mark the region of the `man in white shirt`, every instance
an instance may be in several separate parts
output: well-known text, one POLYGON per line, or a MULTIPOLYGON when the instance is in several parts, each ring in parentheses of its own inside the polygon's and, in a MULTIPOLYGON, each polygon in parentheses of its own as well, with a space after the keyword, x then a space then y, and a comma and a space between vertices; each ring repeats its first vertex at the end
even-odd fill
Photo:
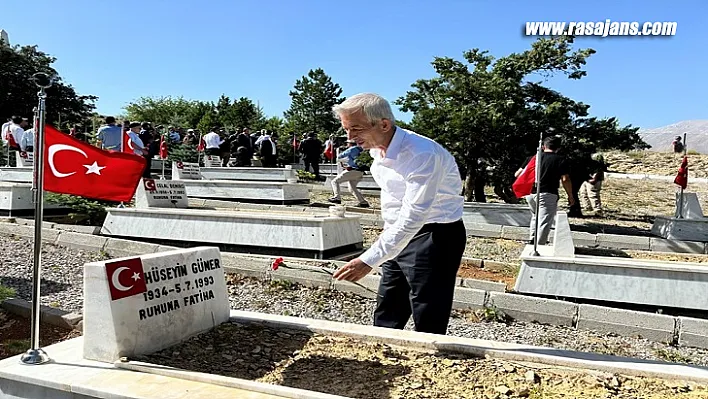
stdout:
POLYGON ((34 142, 35 131, 34 127, 25 131, 20 142, 20 148, 22 152, 33 152, 34 142))
POLYGON ((10 146, 10 149, 16 150, 20 150, 20 144, 22 137, 24 133, 24 129, 27 125, 27 121, 21 117, 17 116, 13 116, 11 124, 7 127, 7 131, 3 132, 3 136, 10 146), (9 137, 12 136, 12 138, 9 137))
POLYGON ((333 275, 337 280, 358 281, 375 268, 381 267, 381 277, 373 325, 384 327, 403 329, 412 315, 417 331, 442 334, 447 332, 457 274, 466 243, 466 233, 462 218, 463 208, 462 183, 457 164, 450 153, 433 140, 395 126, 395 120, 389 103, 378 95, 366 93, 353 96, 333 108, 349 138, 370 153, 374 160, 370 172, 381 189, 381 202, 384 230, 375 243, 359 257, 347 263, 333 275))
POLYGON ((214 127, 209 133, 205 134, 203 138, 206 147, 205 152, 206 155, 215 155, 220 156, 220 147, 224 141, 216 131, 218 130, 218 127, 214 127))
POLYGON ((3 124, 0 128, 0 137, 2 140, 4 145, 8 142, 6 136, 9 131, 9 127, 12 123, 12 118, 8 118, 6 123, 3 124))

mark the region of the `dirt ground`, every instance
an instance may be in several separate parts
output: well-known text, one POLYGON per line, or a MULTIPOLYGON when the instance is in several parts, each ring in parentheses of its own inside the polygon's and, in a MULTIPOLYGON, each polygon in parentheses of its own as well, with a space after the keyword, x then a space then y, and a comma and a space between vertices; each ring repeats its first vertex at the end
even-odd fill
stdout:
POLYGON ((433 353, 360 341, 355 339, 320 335, 290 330, 227 323, 212 331, 193 338, 186 342, 154 354, 134 359, 157 364, 286 386, 363 399, 486 398, 520 397, 537 399, 570 398, 612 398, 625 399, 648 398, 708 398, 708 387, 692 383, 633 377, 575 369, 561 368, 538 364, 511 362, 453 354, 433 353))
MULTIPOLYGON (((23 353, 30 348, 31 320, 0 310, 0 359, 2 359, 23 353)), ((46 324, 42 324, 40 331, 40 346, 44 347, 64 340, 76 337, 82 335, 77 331, 72 331, 46 324)))

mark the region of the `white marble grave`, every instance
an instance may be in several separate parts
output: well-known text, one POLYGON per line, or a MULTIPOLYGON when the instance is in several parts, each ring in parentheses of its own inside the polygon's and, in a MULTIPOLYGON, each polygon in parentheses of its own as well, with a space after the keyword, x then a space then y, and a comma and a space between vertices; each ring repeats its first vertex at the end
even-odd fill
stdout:
POLYGON ((120 358, 152 353, 183 341, 194 335, 208 330, 228 320, 229 316, 229 305, 224 272, 219 249, 212 247, 199 247, 99 262, 89 263, 84 266, 83 351, 86 359, 108 362, 114 362, 120 358))
MULTIPOLYGON (((319 169, 320 175, 336 175, 341 171, 341 167, 339 164, 326 163, 322 164, 319 164, 319 169)), ((295 164, 289 164, 293 169, 300 170, 304 170, 304 164, 303 162, 295 164)), ((312 167, 308 171, 312 173, 312 167)))
POLYGON ((222 161, 221 157, 214 155, 205 155, 204 159, 204 163, 205 167, 211 168, 216 167, 222 167, 222 161))
POLYGON ((202 179, 213 180, 227 180, 250 181, 264 181, 297 182, 297 175, 295 170, 291 168, 269 168, 247 167, 214 167, 212 168, 204 167, 200 169, 201 173, 202 179))
POLYGON ((478 223, 498 225, 526 227, 530 226, 531 216, 531 211, 527 205, 513 204, 489 203, 485 203, 465 202, 463 210, 463 221, 467 224, 478 223))
POLYGON ((136 208, 189 208, 189 203, 188 198, 184 183, 179 181, 169 180, 150 179, 142 178, 136 191, 135 198, 135 204, 136 208))
MULTIPOLYGON (((362 180, 357 184, 357 188, 361 190, 380 190, 380 186, 376 182, 371 174, 364 174, 362 180)), ((337 175, 328 175, 323 185, 328 188, 332 188, 332 179, 337 175)), ((348 190, 348 184, 349 183, 345 182, 340 184, 343 190, 348 190)))
POLYGON ((175 180, 201 180, 202 178, 199 165, 198 163, 190 163, 178 161, 174 161, 172 164, 172 169, 171 178, 175 180))
POLYGON ((135 237, 152 241, 171 242, 178 244, 213 244, 230 251, 270 254, 282 256, 297 256, 324 259, 357 252, 363 248, 363 234, 358 216, 335 217, 322 215, 314 216, 295 213, 233 212, 204 210, 109 208, 100 234, 121 237, 135 237))
MULTIPOLYGON (((32 183, 16 183, 0 182, 0 215, 13 216, 22 216, 34 214, 34 208, 32 187, 32 183)), ((66 212, 68 209, 58 204, 52 203, 45 200, 44 205, 44 210, 46 214, 66 212)))
POLYGON ((17 151, 15 152, 16 160, 16 165, 19 167, 25 168, 27 167, 32 168, 34 163, 34 156, 33 152, 23 152, 17 151))
POLYGON ((691 193, 683 192, 683 201, 681 201, 680 193, 676 193, 676 210, 673 217, 663 216, 657 216, 652 227, 652 234, 666 239, 675 240, 687 241, 708 242, 708 219, 704 215, 696 193, 691 193), (678 217, 681 213, 681 218, 678 217))
POLYGON ((0 167, 0 181, 9 182, 28 183, 32 183, 33 179, 33 167, 0 167))
POLYGON ((264 182, 219 180, 184 180, 179 182, 184 185, 188 198, 198 198, 228 200, 249 203, 257 203, 282 205, 305 204, 309 203, 309 190, 307 185, 292 183, 274 182, 268 181, 264 182))

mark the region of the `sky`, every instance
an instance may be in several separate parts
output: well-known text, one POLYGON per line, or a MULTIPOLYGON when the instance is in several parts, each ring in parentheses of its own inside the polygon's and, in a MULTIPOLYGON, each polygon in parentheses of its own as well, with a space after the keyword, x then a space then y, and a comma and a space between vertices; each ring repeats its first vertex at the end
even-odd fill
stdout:
MULTIPOLYGON (((436 76, 430 62, 439 55, 461 59, 464 51, 477 47, 499 57, 526 50, 536 38, 523 36, 523 27, 527 21, 677 21, 675 37, 585 37, 576 39, 575 48, 594 48, 597 52, 587 61, 588 76, 578 81, 555 76, 546 83, 571 98, 591 105, 591 115, 601 117, 617 116, 621 124, 652 128, 691 119, 708 119, 706 67, 708 62, 707 0, 522 1, 464 0, 363 0, 357 1, 293 0, 126 0, 116 1, 62 0, 0 0, 0 29, 7 30, 11 44, 33 44, 58 59, 54 65, 63 79, 80 93, 98 95, 97 111, 104 115, 120 114, 128 103, 143 96, 181 96, 187 99, 216 101, 222 93, 233 99, 244 96, 258 103, 268 116, 280 116, 290 106, 289 92, 297 79, 319 66, 341 86, 345 97, 361 92, 376 92, 393 102, 405 94, 416 80, 436 76)), ((396 116, 407 121, 412 116, 396 111, 396 116)))

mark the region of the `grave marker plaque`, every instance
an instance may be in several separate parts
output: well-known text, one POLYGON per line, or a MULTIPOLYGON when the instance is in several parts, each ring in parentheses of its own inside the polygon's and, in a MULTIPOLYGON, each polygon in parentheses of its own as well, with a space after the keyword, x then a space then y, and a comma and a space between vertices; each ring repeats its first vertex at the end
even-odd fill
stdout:
POLYGON ((222 165, 222 161, 220 157, 219 156, 211 155, 206 155, 204 161, 205 168, 206 167, 221 167, 222 165))
POLYGON ((172 162, 172 180, 200 180, 202 178, 199 165, 196 163, 190 163, 178 161, 172 162))
POLYGON ((178 343, 194 335, 208 330, 228 320, 229 316, 229 305, 224 272, 219 250, 214 247, 198 247, 85 264, 84 269, 84 358, 112 363, 121 357, 152 353, 178 343))
POLYGON ((188 208, 188 198, 186 192, 184 183, 168 180, 142 179, 138 187, 136 194, 136 208, 188 208))
POLYGON ((16 159, 16 163, 17 167, 33 167, 33 152, 26 152, 16 151, 15 153, 16 159))

